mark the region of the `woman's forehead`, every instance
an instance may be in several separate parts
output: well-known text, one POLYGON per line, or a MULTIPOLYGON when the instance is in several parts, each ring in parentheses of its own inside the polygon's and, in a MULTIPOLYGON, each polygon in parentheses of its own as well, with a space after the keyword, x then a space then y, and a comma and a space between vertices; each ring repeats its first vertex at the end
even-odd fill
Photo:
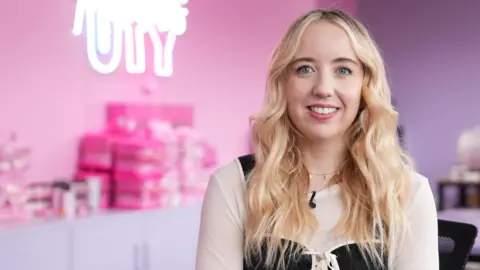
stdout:
POLYGON ((300 40, 299 45, 295 54, 295 58, 312 58, 321 61, 332 61, 333 59, 344 58, 356 59, 357 58, 349 37, 346 31, 338 25, 334 23, 326 21, 320 21, 308 27, 301 37, 300 40))

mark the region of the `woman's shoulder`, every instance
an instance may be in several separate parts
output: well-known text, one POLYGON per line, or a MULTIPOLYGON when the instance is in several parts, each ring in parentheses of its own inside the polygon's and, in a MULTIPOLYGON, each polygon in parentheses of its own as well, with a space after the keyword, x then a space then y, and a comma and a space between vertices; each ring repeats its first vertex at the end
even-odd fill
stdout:
POLYGON ((242 166, 238 158, 237 158, 232 161, 226 164, 221 166, 214 171, 211 177, 210 181, 215 181, 217 185, 219 185, 225 188, 243 188, 245 185, 245 177, 243 173, 242 166))
POLYGON ((239 158, 235 158, 235 159, 226 164, 223 165, 216 169, 214 173, 213 174, 214 176, 220 179, 229 179, 233 180, 235 177, 235 182, 244 182, 244 177, 241 162, 240 164, 239 158))
POLYGON ((427 192, 427 193, 431 193, 431 191, 430 182, 428 178, 415 171, 410 171, 411 190, 412 198, 416 197, 420 194, 427 192))
POLYGON ((214 171, 210 178, 207 190, 206 196, 213 197, 221 197, 222 199, 227 205, 242 208, 236 210, 242 210, 244 202, 245 180, 240 162, 239 162, 238 158, 220 167, 214 171))
POLYGON ((410 172, 411 178, 410 176, 411 186, 410 199, 408 203, 408 209, 411 214, 418 213, 418 215, 436 212, 436 208, 435 201, 432 189, 428 178, 415 171, 410 172))

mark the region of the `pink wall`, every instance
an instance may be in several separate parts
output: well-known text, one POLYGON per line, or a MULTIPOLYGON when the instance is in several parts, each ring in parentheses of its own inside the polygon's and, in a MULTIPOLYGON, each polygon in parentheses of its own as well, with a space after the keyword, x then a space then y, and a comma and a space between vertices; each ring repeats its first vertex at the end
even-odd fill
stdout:
MULTIPOLYGON (((18 131, 22 141, 34 147, 34 166, 30 173, 33 181, 37 181, 70 175, 74 167, 77 140, 81 133, 87 130, 99 130, 103 123, 103 106, 106 101, 140 101, 144 99, 138 88, 152 80, 151 69, 147 75, 128 75, 121 69, 110 75, 101 75, 92 70, 88 62, 83 38, 71 35, 75 0, 16 1, 0 1, 0 26, 2 37, 0 48, 0 95, 0 134, 13 130, 18 131)), ((337 1, 333 0, 240 0, 193 0, 188 4, 189 12, 187 33, 178 39, 174 57, 174 77, 167 79, 158 79, 162 90, 156 95, 157 101, 195 104, 197 127, 213 142, 217 144, 221 163, 247 151, 248 117, 259 108, 263 98, 265 75, 269 57, 282 32, 291 20, 302 12, 315 7, 334 7, 344 9, 352 13, 356 13, 356 0, 337 1)))

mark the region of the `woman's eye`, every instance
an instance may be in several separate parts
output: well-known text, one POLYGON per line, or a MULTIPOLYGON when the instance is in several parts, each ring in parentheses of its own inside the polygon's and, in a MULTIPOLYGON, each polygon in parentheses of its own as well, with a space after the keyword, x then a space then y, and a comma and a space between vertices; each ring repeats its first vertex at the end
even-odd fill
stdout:
POLYGON ((303 74, 306 73, 310 73, 314 71, 313 68, 312 68, 308 66, 302 66, 296 69, 297 73, 303 74))
POLYGON ((344 67, 340 67, 342 68, 337 69, 337 73, 340 75, 350 75, 352 74, 352 70, 348 68, 344 67))

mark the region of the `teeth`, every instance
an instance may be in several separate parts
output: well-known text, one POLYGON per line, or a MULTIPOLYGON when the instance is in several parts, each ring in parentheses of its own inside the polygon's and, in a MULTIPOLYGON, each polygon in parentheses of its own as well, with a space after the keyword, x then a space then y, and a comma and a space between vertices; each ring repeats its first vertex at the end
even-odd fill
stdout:
POLYGON ((310 110, 316 113, 321 114, 330 114, 338 110, 336 109, 338 108, 331 108, 315 107, 310 107, 310 110))

